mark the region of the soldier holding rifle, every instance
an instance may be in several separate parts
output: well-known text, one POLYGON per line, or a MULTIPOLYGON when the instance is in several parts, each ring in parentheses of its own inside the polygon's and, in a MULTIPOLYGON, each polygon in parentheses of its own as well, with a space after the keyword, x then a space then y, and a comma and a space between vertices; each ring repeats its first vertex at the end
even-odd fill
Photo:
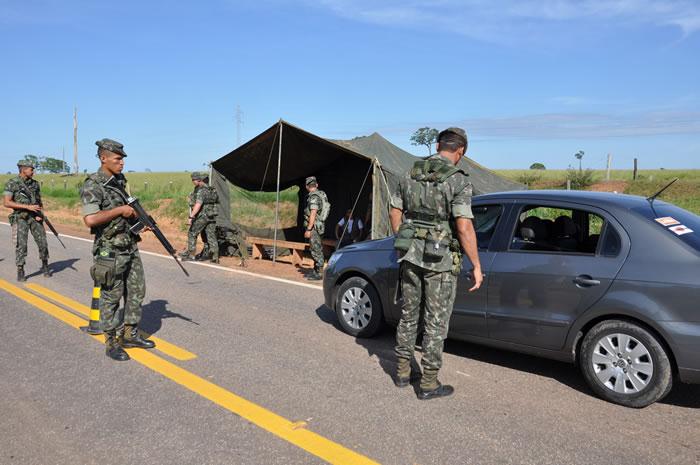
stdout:
POLYGON ((16 255, 17 281, 26 281, 24 268, 27 252, 28 233, 31 232, 37 244, 42 265, 41 271, 47 278, 51 275, 48 265, 49 255, 46 234, 43 225, 42 203, 39 183, 33 179, 35 165, 29 160, 20 160, 17 164, 19 171, 18 176, 9 180, 4 188, 3 207, 14 209, 8 218, 12 227, 12 236, 16 255))
POLYGON ((121 143, 110 139, 102 139, 96 142, 101 166, 98 171, 87 178, 81 190, 84 220, 95 236, 93 251, 94 262, 91 272, 93 279, 101 287, 100 318, 106 341, 106 356, 118 361, 128 360, 129 356, 122 348, 154 348, 154 342, 144 339, 139 333, 138 327, 142 317, 141 305, 145 295, 145 280, 144 271, 137 244, 140 238, 129 229, 137 217, 137 213, 124 196, 126 189, 126 179, 122 173, 126 154, 121 143), (123 309, 119 308, 122 297, 125 301, 123 309))

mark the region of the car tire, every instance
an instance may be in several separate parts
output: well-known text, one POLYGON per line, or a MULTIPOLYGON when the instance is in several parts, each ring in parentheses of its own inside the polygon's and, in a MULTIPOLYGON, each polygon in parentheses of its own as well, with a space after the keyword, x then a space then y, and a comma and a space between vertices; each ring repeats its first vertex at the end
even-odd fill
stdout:
POLYGON ((343 281, 338 288, 335 307, 338 320, 343 330, 352 336, 361 337, 372 337, 380 330, 383 320, 383 312, 378 293, 372 284, 362 277, 356 276, 343 281))
POLYGON ((661 399, 670 392, 673 379, 672 366, 666 350, 656 337, 640 326, 631 322, 619 320, 609 320, 597 324, 585 335, 582 342, 580 366, 584 377, 591 388, 599 397, 611 402, 633 408, 642 408, 648 406, 661 399))

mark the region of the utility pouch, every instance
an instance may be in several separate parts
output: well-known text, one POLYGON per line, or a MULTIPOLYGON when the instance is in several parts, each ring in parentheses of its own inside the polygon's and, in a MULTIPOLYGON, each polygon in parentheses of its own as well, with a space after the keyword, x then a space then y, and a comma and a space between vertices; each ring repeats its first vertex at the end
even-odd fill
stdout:
POLYGON ((452 267, 451 271, 453 275, 458 276, 461 272, 462 265, 463 261, 463 257, 461 251, 452 251, 452 267))
POLYGON ((449 253, 450 244, 450 240, 444 237, 444 234, 438 232, 432 229, 425 239, 424 254, 423 254, 425 261, 439 261, 449 253))
POLYGON ((91 277, 95 283, 101 287, 111 287, 114 283, 116 272, 116 261, 113 255, 111 256, 97 256, 93 265, 90 270, 91 277))
POLYGON ((394 244, 394 248, 399 251, 404 252, 408 251, 412 244, 414 240, 415 234, 415 228, 413 224, 405 222, 401 224, 397 233, 395 237, 394 244))

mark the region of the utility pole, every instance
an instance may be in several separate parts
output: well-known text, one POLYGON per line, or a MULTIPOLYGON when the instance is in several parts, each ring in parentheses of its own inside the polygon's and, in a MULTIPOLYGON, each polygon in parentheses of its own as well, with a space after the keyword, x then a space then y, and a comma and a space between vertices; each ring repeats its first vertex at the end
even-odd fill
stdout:
POLYGON ((77 116, 77 107, 74 107, 73 123, 74 129, 73 127, 74 145, 74 160, 73 165, 74 173, 77 174, 79 173, 78 152, 77 133, 78 129, 77 116))
POLYGON ((610 173, 611 169, 612 155, 609 153, 608 152, 607 159, 607 164, 606 177, 606 181, 610 181, 610 173))
POLYGON ((64 172, 66 168, 65 157, 65 146, 63 146, 62 149, 62 164, 61 171, 64 172))
POLYGON ((241 110, 239 105, 237 103, 235 117, 236 121, 237 142, 237 146, 238 148, 241 144, 241 128, 243 124, 243 113, 241 110))

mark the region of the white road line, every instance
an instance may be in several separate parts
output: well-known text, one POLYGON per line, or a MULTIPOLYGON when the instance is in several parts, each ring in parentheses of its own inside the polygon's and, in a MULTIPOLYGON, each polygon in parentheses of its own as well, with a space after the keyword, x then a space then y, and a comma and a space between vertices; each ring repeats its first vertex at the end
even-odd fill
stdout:
MULTIPOLYGON (((190 262, 186 262, 188 266, 192 265, 212 268, 219 270, 245 275, 252 277, 289 284, 316 290, 322 290, 321 286, 306 283, 302 283, 282 278, 274 277, 252 272, 234 269, 218 265, 198 262, 190 262)), ((85 242, 92 244, 93 240, 61 233, 60 236, 63 237, 85 242)), ((140 250, 140 253, 167 259, 171 259, 173 258, 169 255, 140 250)), ((10 226, 9 223, 4 222, 0 222, 1 225, 10 226)), ((50 233, 48 236, 52 236, 50 233)))

